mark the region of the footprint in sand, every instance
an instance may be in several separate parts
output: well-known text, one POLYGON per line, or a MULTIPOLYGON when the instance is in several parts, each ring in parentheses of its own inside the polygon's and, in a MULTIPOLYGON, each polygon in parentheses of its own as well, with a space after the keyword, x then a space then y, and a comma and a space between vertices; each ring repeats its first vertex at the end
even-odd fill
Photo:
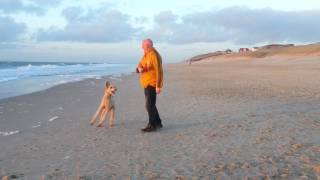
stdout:
POLYGON ((47 121, 50 122, 51 122, 59 118, 59 116, 55 116, 51 118, 47 121))
POLYGON ((70 156, 66 156, 62 159, 66 160, 70 159, 70 156))
POLYGON ((36 128, 41 126, 41 124, 36 124, 38 125, 33 125, 32 128, 36 128))

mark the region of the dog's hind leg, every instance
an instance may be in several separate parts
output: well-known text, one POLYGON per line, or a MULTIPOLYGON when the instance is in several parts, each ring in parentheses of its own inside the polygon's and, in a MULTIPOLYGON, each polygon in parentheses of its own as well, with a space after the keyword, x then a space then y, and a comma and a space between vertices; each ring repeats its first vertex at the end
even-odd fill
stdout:
POLYGON ((114 107, 110 109, 110 114, 109 125, 110 129, 113 125, 114 120, 115 116, 115 108, 114 107))
POLYGON ((99 123, 98 123, 97 127, 103 127, 105 123, 107 114, 108 113, 107 109, 104 109, 101 114, 99 123))
POLYGON ((100 104, 96 112, 90 121, 90 125, 94 125, 96 121, 96 120, 101 113, 102 113, 105 108, 104 103, 104 99, 105 95, 102 99, 100 104))
POLYGON ((90 121, 90 125, 94 125, 96 121, 96 120, 100 114, 101 110, 100 112, 100 109, 98 109, 95 114, 90 121))

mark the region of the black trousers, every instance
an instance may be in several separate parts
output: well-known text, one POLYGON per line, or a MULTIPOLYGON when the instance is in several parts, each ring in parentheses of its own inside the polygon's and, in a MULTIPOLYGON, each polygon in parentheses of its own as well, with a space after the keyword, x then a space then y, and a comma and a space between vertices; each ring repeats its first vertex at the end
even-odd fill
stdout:
POLYGON ((146 104, 145 104, 147 112, 148 112, 149 120, 149 124, 154 126, 162 123, 157 109, 156 106, 156 91, 155 87, 149 86, 147 86, 144 90, 145 96, 146 104))

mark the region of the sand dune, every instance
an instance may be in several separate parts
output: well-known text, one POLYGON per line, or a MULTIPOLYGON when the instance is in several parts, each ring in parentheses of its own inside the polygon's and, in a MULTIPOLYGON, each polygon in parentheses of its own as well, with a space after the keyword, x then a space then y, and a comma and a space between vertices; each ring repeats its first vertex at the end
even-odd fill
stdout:
POLYGON ((299 46, 285 47, 268 49, 264 49, 252 52, 240 53, 232 55, 226 56, 231 58, 234 57, 240 57, 247 58, 245 57, 254 58, 266 58, 276 56, 280 56, 293 57, 294 59, 294 56, 320 56, 320 44, 314 44, 310 45, 305 45, 299 46))
POLYGON ((219 51, 219 53, 210 53, 193 57, 191 61, 197 62, 195 61, 210 60, 224 60, 222 59, 231 60, 242 60, 263 59, 261 58, 269 59, 273 59, 276 57, 280 57, 288 59, 298 59, 315 58, 320 57, 320 44, 318 43, 316 44, 304 45, 288 47, 280 47, 267 49, 263 49, 256 51, 243 52, 241 53, 236 52, 229 54, 224 54, 219 51))

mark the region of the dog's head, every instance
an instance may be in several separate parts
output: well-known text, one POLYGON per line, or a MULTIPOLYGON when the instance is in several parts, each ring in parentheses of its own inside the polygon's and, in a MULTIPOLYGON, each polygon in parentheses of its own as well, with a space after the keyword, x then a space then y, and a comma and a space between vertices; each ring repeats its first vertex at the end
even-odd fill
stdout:
POLYGON ((105 88, 107 94, 114 95, 115 95, 116 91, 117 91, 117 87, 114 85, 109 83, 111 82, 107 81, 106 84, 106 88, 105 86, 106 90, 105 88))

